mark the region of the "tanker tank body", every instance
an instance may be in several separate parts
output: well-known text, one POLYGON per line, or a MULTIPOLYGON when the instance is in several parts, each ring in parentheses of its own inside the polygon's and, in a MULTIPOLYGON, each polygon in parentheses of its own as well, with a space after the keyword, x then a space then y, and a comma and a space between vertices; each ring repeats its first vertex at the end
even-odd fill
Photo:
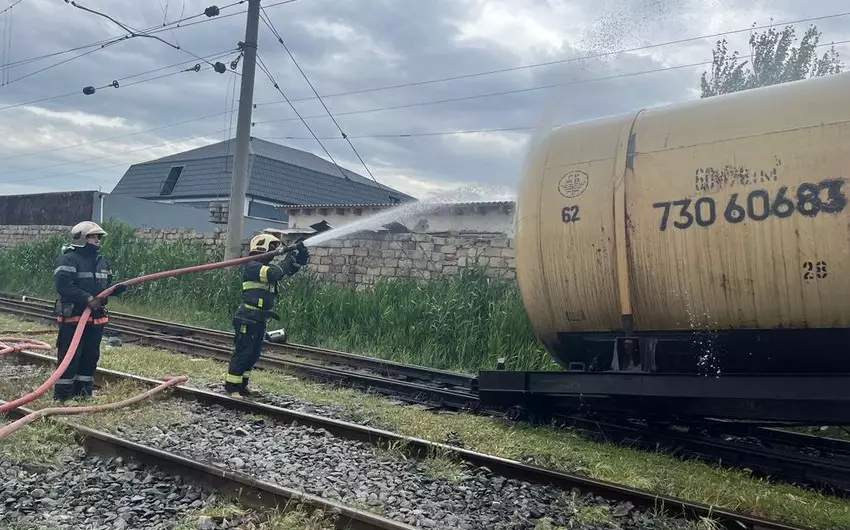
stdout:
MULTIPOLYGON (((850 232, 847 181, 850 165, 850 72, 744 91, 558 127, 532 148, 518 194, 515 233, 517 278, 524 305, 539 340, 566 371, 524 378, 483 371, 479 374, 479 392, 508 395, 612 393, 674 397, 701 393, 692 386, 695 374, 722 375, 726 386, 705 391, 724 397, 782 391, 777 380, 758 389, 743 380, 733 391, 731 374, 850 374, 850 232), (678 374, 662 387, 650 391, 649 379, 609 379, 593 387, 585 376, 599 374, 678 374), (556 382, 553 374, 580 374, 556 382)), ((809 398, 827 391, 822 380, 794 378, 783 384, 809 398)))

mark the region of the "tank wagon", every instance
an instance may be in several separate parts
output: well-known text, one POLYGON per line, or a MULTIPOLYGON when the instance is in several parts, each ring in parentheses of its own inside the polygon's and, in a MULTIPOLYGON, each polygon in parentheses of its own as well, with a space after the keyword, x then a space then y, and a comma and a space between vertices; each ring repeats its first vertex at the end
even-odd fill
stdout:
POLYGON ((484 400, 539 396, 627 397, 630 404, 671 409, 688 408, 688 399, 718 398, 709 409, 739 417, 807 415, 808 407, 769 412, 760 405, 772 400, 773 407, 809 400, 837 413, 826 401, 847 408, 850 377, 850 189, 850 72, 751 90, 558 127, 531 148, 517 200, 516 228, 517 278, 525 307, 538 338, 566 372, 537 373, 481 372, 478 386, 484 400), (720 402, 738 398, 741 412, 729 411, 720 402), (672 397, 681 402, 679 407, 669 405, 672 397))

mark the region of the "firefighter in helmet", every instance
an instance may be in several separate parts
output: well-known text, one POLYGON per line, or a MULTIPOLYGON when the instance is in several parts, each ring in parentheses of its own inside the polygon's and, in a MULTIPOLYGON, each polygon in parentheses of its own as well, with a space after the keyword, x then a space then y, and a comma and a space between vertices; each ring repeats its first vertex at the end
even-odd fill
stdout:
MULTIPOLYGON (((309 262, 309 251, 301 244, 296 251, 290 252, 283 258, 273 262, 274 256, 268 256, 250 261, 245 264, 242 277, 242 302, 233 316, 234 338, 234 349, 225 380, 225 392, 234 397, 249 397, 253 393, 247 388, 252 368, 259 358, 266 329, 266 323, 269 318, 280 319, 273 311, 278 291, 278 281, 285 277, 293 275, 309 262)), ((249 250, 251 256, 268 253, 280 247, 281 241, 272 235, 263 233, 252 238, 249 250)))
MULTIPOLYGON (((63 247, 54 270, 54 285, 59 296, 55 309, 58 325, 57 349, 59 364, 63 360, 68 350, 77 326, 86 307, 92 310, 73 359, 56 383, 54 389, 54 400, 62 401, 77 397, 87 397, 92 394, 93 380, 99 358, 104 326, 108 321, 106 307, 108 298, 96 296, 111 285, 113 277, 110 263, 100 252, 101 239, 108 234, 96 223, 85 220, 71 228, 71 244, 63 247)), ((119 295, 127 288, 119 284, 111 294, 119 295)))

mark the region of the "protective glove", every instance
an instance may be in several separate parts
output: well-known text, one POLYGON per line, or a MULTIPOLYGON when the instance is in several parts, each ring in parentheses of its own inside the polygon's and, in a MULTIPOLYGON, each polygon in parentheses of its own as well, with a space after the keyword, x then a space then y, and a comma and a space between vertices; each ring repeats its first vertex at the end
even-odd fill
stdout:
POLYGON ((299 265, 303 266, 307 264, 309 260, 309 252, 306 247, 302 246, 296 251, 295 260, 299 265))
POLYGON ((94 310, 100 309, 102 304, 100 299, 92 296, 90 296, 87 302, 87 306, 91 309, 94 310))
POLYGON ((117 284, 114 289, 112 293, 112 295, 116 296, 120 295, 127 290, 127 286, 122 284, 117 284))

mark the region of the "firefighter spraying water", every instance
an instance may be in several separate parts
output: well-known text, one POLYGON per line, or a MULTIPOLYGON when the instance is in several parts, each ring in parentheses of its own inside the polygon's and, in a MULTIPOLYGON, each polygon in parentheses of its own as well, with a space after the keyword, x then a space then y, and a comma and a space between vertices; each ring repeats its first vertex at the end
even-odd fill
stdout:
POLYGON ((242 277, 242 301, 233 318, 234 338, 234 349, 225 380, 225 391, 233 397, 250 397, 252 393, 248 386, 252 368, 259 358, 264 338, 277 342, 286 337, 283 329, 266 334, 266 325, 269 318, 280 319, 273 311, 278 291, 278 281, 285 277, 292 276, 308 263, 309 253, 302 241, 290 247, 282 247, 279 239, 273 235, 264 233, 256 236, 250 241, 249 256, 258 256, 244 265, 242 277))

